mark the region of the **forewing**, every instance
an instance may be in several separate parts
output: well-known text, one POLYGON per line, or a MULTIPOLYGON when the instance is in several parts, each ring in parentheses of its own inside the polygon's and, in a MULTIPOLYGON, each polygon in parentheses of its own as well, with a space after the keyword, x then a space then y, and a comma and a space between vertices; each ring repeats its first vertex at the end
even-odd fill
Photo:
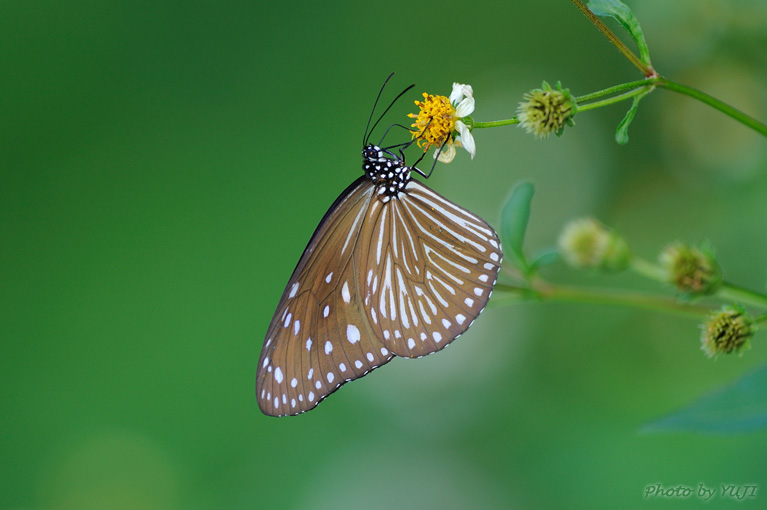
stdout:
MULTIPOLYGON (((373 185, 369 179, 363 177, 354 182, 336 201, 325 216, 313 235, 287 285, 269 326, 257 369, 256 392, 259 406, 265 414, 276 416, 298 414, 312 408, 342 384, 369 371, 371 362, 361 369, 354 364, 360 358, 367 360, 367 355, 373 348, 369 340, 372 335, 360 305, 359 293, 353 275, 355 270, 354 249, 371 200, 373 185)), ((392 357, 381 356, 380 346, 374 360, 379 365, 392 357)))
POLYGON ((363 293, 365 309, 371 326, 389 350, 402 357, 418 357, 440 350, 468 329, 487 304, 495 284, 502 259, 502 252, 498 235, 484 220, 451 202, 417 181, 410 180, 400 198, 385 202, 374 198, 368 211, 369 223, 362 232, 358 245, 363 261, 358 276, 363 293))

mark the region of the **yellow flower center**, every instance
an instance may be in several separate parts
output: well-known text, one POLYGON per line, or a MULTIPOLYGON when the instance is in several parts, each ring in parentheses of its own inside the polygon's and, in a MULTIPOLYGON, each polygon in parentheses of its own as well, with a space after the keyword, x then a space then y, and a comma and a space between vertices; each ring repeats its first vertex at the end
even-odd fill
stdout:
POLYGON ((448 97, 423 93, 424 101, 414 101, 419 108, 419 114, 408 114, 416 121, 410 126, 416 129, 410 131, 413 137, 418 139, 417 143, 420 148, 427 150, 432 146, 441 146, 446 141, 451 142, 456 120, 455 109, 451 104, 448 97))

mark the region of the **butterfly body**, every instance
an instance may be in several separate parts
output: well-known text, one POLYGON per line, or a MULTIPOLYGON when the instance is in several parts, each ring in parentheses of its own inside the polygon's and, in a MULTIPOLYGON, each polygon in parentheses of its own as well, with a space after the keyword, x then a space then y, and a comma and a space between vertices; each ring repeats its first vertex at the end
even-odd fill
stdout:
POLYGON ((274 416, 295 415, 311 409, 344 383, 359 378, 397 356, 415 358, 441 350, 466 330, 485 307, 495 283, 502 256, 498 235, 482 219, 442 197, 410 176, 414 169, 388 150, 368 143, 362 151, 364 173, 341 194, 320 223, 291 276, 267 332, 257 371, 256 391, 259 406, 265 414, 274 416))

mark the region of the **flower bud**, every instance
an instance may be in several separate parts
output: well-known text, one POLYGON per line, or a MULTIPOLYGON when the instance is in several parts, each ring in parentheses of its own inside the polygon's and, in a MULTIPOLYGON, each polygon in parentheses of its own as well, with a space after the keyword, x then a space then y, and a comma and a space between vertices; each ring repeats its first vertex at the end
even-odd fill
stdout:
POLYGON ((676 286, 678 290, 686 293, 708 295, 715 293, 718 289, 722 282, 721 268, 717 262, 710 247, 705 247, 700 248, 679 242, 675 242, 666 248, 659 257, 659 261, 666 274, 666 280, 676 286))
POLYGON ((561 234, 558 241, 560 253, 570 266, 579 268, 592 267, 615 271, 623 271, 630 263, 630 254, 627 243, 616 231, 610 230, 593 218, 584 218, 572 221, 566 225, 561 234))
POLYGON ((702 325, 701 347, 708 357, 714 357, 720 354, 729 354, 733 352, 738 352, 742 354, 743 350, 750 348, 750 339, 754 335, 756 328, 753 318, 745 310, 742 306, 734 304, 724 306, 718 311, 711 314, 708 321, 702 325))
POLYGON ((541 89, 534 89, 524 95, 525 101, 518 103, 517 116, 521 126, 528 132, 539 138, 546 138, 549 134, 554 133, 559 137, 562 133, 565 127, 574 125, 573 118, 577 109, 575 100, 567 89, 563 89, 558 81, 554 90, 548 83, 544 81, 541 89))

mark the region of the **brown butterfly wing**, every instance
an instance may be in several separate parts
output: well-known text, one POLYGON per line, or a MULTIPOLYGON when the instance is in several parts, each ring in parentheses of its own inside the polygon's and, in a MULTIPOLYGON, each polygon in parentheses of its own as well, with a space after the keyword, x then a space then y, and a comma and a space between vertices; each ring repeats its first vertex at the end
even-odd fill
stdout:
POLYGON ((366 261, 358 275, 364 296, 364 308, 372 328, 388 349, 402 357, 419 357, 440 350, 468 329, 487 304, 495 284, 502 259, 500 242, 496 233, 484 220, 451 202, 419 182, 411 180, 405 188, 406 195, 400 199, 387 202, 373 201, 368 215, 375 222, 362 231, 359 244, 366 252, 366 261))
POLYGON ((358 270, 358 261, 355 257, 359 234, 366 220, 374 189, 372 181, 362 176, 347 189, 331 207, 312 237, 288 283, 269 326, 257 369, 256 392, 259 406, 266 415, 278 416, 299 414, 313 408, 324 398, 346 382, 361 376, 392 358, 392 354, 381 350, 382 343, 376 339, 368 324, 364 313, 355 275, 358 270))

